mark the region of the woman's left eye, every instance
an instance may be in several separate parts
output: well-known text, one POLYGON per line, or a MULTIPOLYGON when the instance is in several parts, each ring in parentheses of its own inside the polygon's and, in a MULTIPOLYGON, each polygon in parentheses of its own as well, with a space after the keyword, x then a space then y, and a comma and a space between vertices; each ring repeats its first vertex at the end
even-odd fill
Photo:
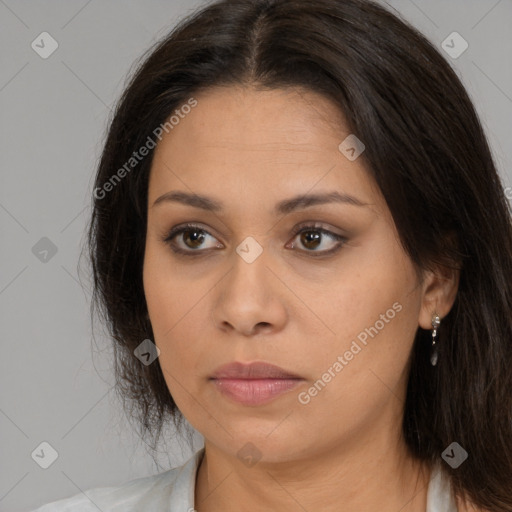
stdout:
MULTIPOLYGON (((343 245, 347 240, 347 238, 316 225, 312 225, 308 226, 304 226, 294 233, 294 238, 300 236, 300 243, 305 247, 309 249, 313 248, 314 250, 309 250, 304 252, 312 252, 321 253, 319 256, 332 254, 340 250, 343 245), (317 250, 317 248, 321 246, 325 236, 336 242, 332 245, 330 249, 322 250, 317 250)), ((296 247, 293 243, 292 247, 296 247)))
MULTIPOLYGON (((193 224, 188 224, 184 226, 178 226, 172 229, 162 240, 169 245, 174 252, 194 256, 207 250, 213 248, 222 248, 222 244, 213 244, 212 247, 201 250, 201 246, 205 241, 207 237, 215 238, 204 229, 197 225, 193 224), (184 235, 177 239, 185 244, 185 248, 174 241, 179 235, 184 235)), ((338 251, 347 240, 347 238, 321 227, 314 225, 309 225, 298 228, 294 234, 294 239, 300 236, 300 244, 307 249, 301 252, 318 253, 321 255, 331 254, 338 251), (318 249, 324 242, 325 236, 336 242, 330 249, 318 249)), ((292 243, 292 248, 296 247, 296 243, 292 243)))

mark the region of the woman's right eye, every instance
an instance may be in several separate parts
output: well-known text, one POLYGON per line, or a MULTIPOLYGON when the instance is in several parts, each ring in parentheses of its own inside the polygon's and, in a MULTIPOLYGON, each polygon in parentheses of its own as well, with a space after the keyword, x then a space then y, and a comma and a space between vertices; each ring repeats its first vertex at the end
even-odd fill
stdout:
MULTIPOLYGON (((184 226, 178 226, 172 229, 166 236, 163 241, 168 244, 175 253, 194 255, 193 253, 197 253, 207 251, 202 246, 207 237, 215 238, 205 230, 194 224, 188 224, 184 226), (185 244, 185 248, 174 241, 175 237, 180 243, 185 244)), ((219 248, 223 246, 218 244, 214 244, 212 248, 219 248)))

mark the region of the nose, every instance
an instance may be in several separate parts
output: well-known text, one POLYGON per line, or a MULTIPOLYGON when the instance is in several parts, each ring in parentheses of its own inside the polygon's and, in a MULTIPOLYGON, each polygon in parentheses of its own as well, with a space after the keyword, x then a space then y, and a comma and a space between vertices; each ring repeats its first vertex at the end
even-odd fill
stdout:
POLYGON ((264 252, 250 264, 236 254, 234 258, 234 265, 215 288, 216 294, 212 311, 212 318, 215 327, 225 332, 236 332, 246 337, 262 334, 268 334, 281 331, 286 324, 288 311, 286 304, 286 288, 275 275, 275 270, 268 266, 268 261, 264 252))

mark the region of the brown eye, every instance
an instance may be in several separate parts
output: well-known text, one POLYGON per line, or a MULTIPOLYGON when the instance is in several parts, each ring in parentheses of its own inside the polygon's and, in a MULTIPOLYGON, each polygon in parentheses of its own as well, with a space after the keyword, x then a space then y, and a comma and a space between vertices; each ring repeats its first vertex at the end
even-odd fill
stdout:
POLYGON ((187 246, 193 249, 199 248, 204 241, 205 237, 202 230, 194 229, 187 229, 182 231, 183 237, 182 239, 187 246), (189 245, 188 240, 191 240, 189 245))
MULTIPOLYGON (((342 236, 320 227, 312 226, 305 226, 296 233, 295 237, 300 237, 300 245, 306 248, 306 252, 318 253, 320 255, 324 255, 333 253, 340 249, 343 244, 347 239, 342 236), (320 248, 326 238, 333 240, 337 243, 331 244, 331 248, 317 250, 319 246, 320 248)), ((292 244, 294 248, 296 244, 292 244)))
POLYGON ((305 231, 300 234, 300 238, 301 242, 306 248, 311 249, 315 249, 319 246, 321 242, 322 236, 318 231, 305 231))
MULTIPOLYGON (((172 250, 177 253, 191 254, 205 252, 208 247, 204 250, 200 250, 203 248, 206 238, 208 237, 215 238, 205 230, 194 224, 189 224, 184 226, 180 226, 173 228, 163 240, 166 243, 170 245, 172 250)), ((213 244, 210 248, 215 247, 219 247, 219 244, 213 244)))

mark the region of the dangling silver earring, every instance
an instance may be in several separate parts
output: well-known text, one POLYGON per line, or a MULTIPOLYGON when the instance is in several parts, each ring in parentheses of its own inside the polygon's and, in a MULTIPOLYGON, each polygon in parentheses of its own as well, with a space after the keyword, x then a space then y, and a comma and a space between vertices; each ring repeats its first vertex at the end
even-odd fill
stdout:
POLYGON ((436 345, 437 337, 437 329, 441 323, 440 318, 435 312, 432 317, 432 325, 433 329, 432 334, 432 343, 430 361, 432 366, 436 366, 438 359, 438 350, 436 345))

